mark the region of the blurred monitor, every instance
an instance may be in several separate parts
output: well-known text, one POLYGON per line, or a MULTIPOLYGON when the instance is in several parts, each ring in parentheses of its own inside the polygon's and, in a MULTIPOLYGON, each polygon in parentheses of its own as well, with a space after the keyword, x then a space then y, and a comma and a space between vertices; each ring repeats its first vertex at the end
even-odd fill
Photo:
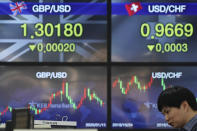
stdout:
POLYGON ((30 128, 31 123, 30 125, 31 119, 30 110, 25 108, 20 108, 16 109, 13 109, 12 116, 12 120, 13 128, 18 129, 26 129, 30 128))

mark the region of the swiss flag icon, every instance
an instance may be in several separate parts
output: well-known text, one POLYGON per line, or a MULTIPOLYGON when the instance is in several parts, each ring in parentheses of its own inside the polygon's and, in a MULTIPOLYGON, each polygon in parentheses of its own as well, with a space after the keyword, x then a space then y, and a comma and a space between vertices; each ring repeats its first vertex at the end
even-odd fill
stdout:
POLYGON ((125 7, 129 15, 130 16, 134 15, 136 13, 140 10, 142 9, 142 7, 140 3, 141 2, 134 2, 130 4, 126 4, 125 7))

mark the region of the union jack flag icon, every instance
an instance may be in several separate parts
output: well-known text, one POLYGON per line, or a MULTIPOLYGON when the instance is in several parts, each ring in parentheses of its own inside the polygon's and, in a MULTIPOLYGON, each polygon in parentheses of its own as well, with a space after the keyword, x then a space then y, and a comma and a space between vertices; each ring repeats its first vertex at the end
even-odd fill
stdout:
POLYGON ((10 3, 10 5, 9 3, 10 9, 13 13, 14 17, 15 16, 19 13, 21 13, 23 9, 27 9, 27 7, 25 3, 26 2, 21 1, 23 2, 10 3))

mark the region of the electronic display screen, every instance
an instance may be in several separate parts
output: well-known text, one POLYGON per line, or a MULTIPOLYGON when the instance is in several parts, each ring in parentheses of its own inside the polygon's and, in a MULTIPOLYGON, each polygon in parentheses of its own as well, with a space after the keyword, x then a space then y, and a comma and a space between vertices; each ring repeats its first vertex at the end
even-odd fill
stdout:
POLYGON ((137 128, 150 129, 154 129, 173 128, 167 124, 164 117, 161 112, 158 111, 157 106, 157 99, 160 93, 167 88, 169 88, 176 85, 185 87, 189 89, 197 96, 196 81, 197 73, 196 75, 197 67, 190 66, 192 67, 170 66, 138 66, 139 67, 133 66, 125 66, 123 67, 117 66, 112 68, 112 87, 111 91, 112 95, 112 106, 111 110, 112 122, 112 128, 122 128, 126 129, 130 128, 139 129, 137 128))
POLYGON ((120 0, 112 0, 112 17, 111 15, 112 23, 112 61, 119 62, 197 62, 197 48, 196 44, 197 38, 196 26, 197 20, 197 3, 188 1, 183 3, 182 0, 178 0, 175 2, 168 1, 168 2, 160 0, 161 1, 154 1, 152 0, 140 2, 142 1, 120 0))
POLYGON ((66 66, 11 66, 1 66, 0 69, 1 74, 0 77, 0 98, 2 99, 0 102, 0 124, 4 123, 8 120, 11 120, 12 110, 15 108, 29 108, 34 116, 34 120, 64 121, 77 121, 77 128, 105 128, 107 119, 107 86, 106 77, 107 73, 105 66, 89 66, 85 67, 73 66, 74 67, 66 66))
POLYGON ((0 61, 3 62, 105 62, 107 57, 107 0, 22 0, 1 0, 0 3, 0 46, 0 61))

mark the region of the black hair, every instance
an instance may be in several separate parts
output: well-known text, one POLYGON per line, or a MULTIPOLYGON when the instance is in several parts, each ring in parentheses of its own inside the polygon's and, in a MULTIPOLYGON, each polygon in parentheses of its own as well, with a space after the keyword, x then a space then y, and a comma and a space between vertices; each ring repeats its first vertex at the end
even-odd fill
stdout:
POLYGON ((180 104, 181 105, 183 101, 187 101, 187 102, 191 108, 195 111, 197 110, 197 104, 196 99, 194 95, 189 89, 179 86, 172 86, 174 87, 170 87, 161 92, 158 98, 157 104, 158 108, 159 111, 161 112, 164 107, 173 107, 180 108, 180 104))

